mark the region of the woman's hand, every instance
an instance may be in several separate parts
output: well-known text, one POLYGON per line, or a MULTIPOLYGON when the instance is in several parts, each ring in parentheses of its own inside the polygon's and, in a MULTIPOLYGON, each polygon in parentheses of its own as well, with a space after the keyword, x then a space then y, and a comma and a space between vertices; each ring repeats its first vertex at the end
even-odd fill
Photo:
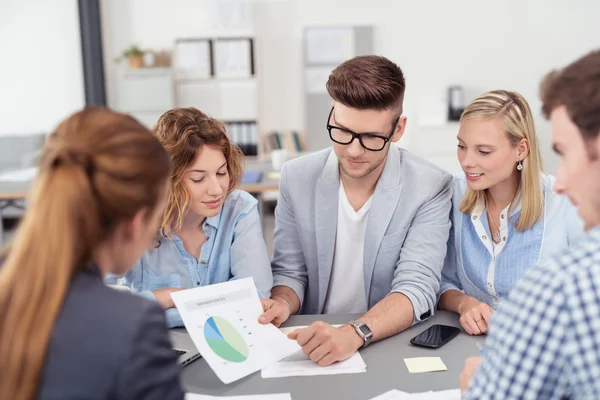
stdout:
POLYGON ((460 316, 460 323, 469 335, 480 335, 488 333, 488 328, 493 310, 490 306, 470 296, 467 296, 460 304, 458 309, 460 316))

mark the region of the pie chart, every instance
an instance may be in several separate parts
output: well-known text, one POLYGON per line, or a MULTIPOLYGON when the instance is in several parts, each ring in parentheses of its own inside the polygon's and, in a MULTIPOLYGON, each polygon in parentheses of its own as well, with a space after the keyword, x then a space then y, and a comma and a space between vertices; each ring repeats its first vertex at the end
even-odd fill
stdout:
POLYGON ((238 363, 245 361, 248 357, 249 351, 247 344, 239 332, 232 326, 230 322, 223 318, 214 316, 207 319, 204 325, 204 335, 208 345, 217 355, 227 361, 238 363))

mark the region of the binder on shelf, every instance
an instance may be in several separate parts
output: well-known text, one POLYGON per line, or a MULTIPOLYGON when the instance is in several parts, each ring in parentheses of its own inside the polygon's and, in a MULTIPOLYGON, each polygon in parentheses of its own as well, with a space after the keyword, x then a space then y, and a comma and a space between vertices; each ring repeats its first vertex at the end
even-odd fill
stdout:
POLYGON ((225 122, 226 127, 230 140, 240 148, 244 155, 251 156, 256 156, 258 152, 256 129, 256 121, 232 121, 230 122, 225 122))
POLYGON ((189 39, 177 39, 175 42, 175 47, 174 68, 177 80, 209 79, 214 76, 213 49, 213 44, 211 39, 197 39, 191 38, 189 39))
POLYGON ((269 152, 273 150, 282 149, 286 149, 290 153, 297 153, 302 152, 304 148, 303 144, 303 140, 301 136, 298 132, 294 131, 278 132, 274 131, 264 135, 264 148, 265 152, 269 152))
POLYGON ((215 76, 219 78, 246 78, 251 77, 255 74, 254 65, 253 38, 221 38, 215 40, 214 45, 215 76))

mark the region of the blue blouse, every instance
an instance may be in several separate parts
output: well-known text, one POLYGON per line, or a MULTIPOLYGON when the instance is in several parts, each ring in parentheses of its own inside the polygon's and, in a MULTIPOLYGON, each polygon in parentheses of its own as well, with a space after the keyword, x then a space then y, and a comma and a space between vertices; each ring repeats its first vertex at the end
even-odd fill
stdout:
POLYGON ((501 242, 497 244, 492 242, 487 215, 483 205, 476 207, 470 215, 460 212, 459 207, 467 188, 464 174, 454 175, 453 207, 451 213, 452 224, 438 297, 448 290, 458 290, 495 308, 501 299, 505 298, 527 269, 551 254, 573 244, 579 237, 583 236, 583 223, 577 214, 576 209, 566 196, 556 194, 553 190, 554 177, 542 174, 542 182, 544 201, 544 215, 533 227, 518 233, 514 226, 520 214, 521 206, 519 193, 513 203, 502 211, 500 217, 501 242))
MULTIPOLYGON (((245 191, 235 190, 226 198, 221 212, 217 215, 206 219, 203 228, 207 241, 202 245, 198 261, 186 251, 180 238, 173 233, 172 240, 162 238, 159 247, 146 252, 136 265, 120 282, 140 295, 155 300, 153 290, 165 288, 182 288, 187 289, 249 277, 253 278, 261 298, 269 298, 273 280, 269 258, 261 227, 256 199, 245 191)), ((167 322, 169 327, 183 326, 183 322, 176 308, 166 309, 167 322)), ((106 278, 106 283, 113 283, 117 279, 106 278)))

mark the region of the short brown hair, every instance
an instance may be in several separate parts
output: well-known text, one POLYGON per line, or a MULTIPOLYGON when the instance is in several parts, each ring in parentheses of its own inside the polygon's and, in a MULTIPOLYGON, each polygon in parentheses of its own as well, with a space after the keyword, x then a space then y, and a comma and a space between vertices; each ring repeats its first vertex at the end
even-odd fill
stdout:
POLYGON ((560 70, 553 71, 546 76, 540 87, 540 96, 543 104, 542 109, 547 119, 554 109, 561 106, 565 106, 570 118, 577 126, 585 139, 594 139, 600 134, 600 50, 596 50, 582 57, 560 70))
POLYGON ((243 154, 237 145, 233 144, 228 137, 223 123, 208 116, 194 107, 188 108, 178 108, 165 112, 159 119, 154 128, 156 135, 169 154, 173 164, 173 171, 171 177, 169 195, 164 215, 161 224, 161 236, 170 238, 170 233, 179 231, 182 226, 183 218, 189 207, 190 201, 190 195, 183 182, 183 177, 187 170, 193 163, 203 147, 208 145, 219 149, 224 153, 230 178, 228 195, 239 186, 243 175, 243 154))
POLYGON ((349 107, 363 110, 367 109, 380 110, 386 110, 396 106, 401 107, 405 89, 405 81, 403 73, 399 66, 384 57, 372 55, 355 57, 343 63, 334 69, 330 75, 326 86, 329 94, 333 99, 349 107))

